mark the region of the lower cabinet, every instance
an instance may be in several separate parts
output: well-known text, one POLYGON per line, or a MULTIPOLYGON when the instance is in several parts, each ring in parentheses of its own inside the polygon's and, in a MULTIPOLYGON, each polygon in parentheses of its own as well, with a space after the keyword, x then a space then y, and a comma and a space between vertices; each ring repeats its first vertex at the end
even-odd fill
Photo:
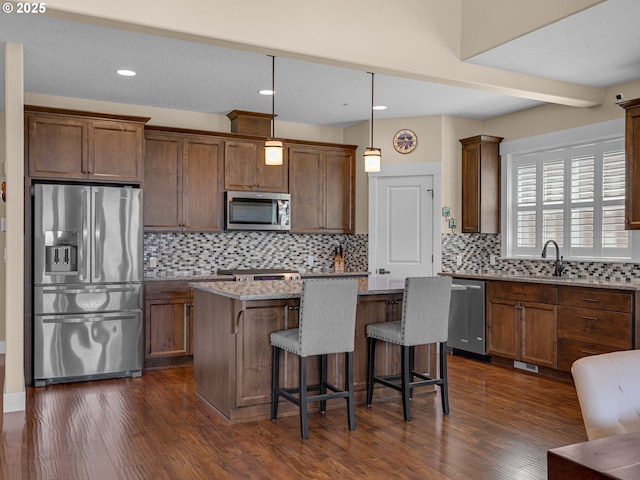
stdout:
POLYGON ((615 351, 637 348, 634 340, 635 324, 635 292, 614 289, 502 281, 489 281, 486 289, 487 351, 493 355, 546 367, 563 372, 570 372, 573 362, 582 357, 615 351))
POLYGON ((193 360, 193 339, 192 318, 193 294, 188 282, 153 282, 145 285, 145 357, 144 368, 148 369, 187 365, 191 364, 193 360))
POLYGON ((494 355, 552 368, 556 368, 556 287, 552 285, 512 282, 486 282, 487 353, 494 355))
POLYGON ((558 370, 569 372, 574 361, 586 356, 633 348, 632 339, 634 293, 614 290, 559 286, 558 291, 558 370))

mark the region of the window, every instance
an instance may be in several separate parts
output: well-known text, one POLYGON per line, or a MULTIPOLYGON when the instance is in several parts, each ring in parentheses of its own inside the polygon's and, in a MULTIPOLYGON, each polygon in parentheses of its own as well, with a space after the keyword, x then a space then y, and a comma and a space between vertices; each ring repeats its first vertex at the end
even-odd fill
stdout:
MULTIPOLYGON (((507 192, 505 206, 507 231, 503 238, 506 243, 506 255, 510 257, 540 257, 545 241, 555 240, 564 258, 581 259, 632 259, 631 233, 624 229, 625 175, 625 154, 624 129, 616 135, 608 135, 604 139, 559 145, 506 155, 507 192)), ((550 244, 549 257, 556 254, 550 244)))

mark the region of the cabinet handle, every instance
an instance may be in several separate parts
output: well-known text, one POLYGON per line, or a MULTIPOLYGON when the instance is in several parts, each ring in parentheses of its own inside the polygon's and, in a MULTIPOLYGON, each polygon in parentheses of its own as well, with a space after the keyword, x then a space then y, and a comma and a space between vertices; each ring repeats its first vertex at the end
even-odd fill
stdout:
POLYGON ((186 301, 183 305, 183 349, 186 353, 187 349, 187 337, 188 309, 190 304, 186 301))
POLYGON ((591 317, 583 316, 581 318, 584 320, 598 321, 600 319, 596 317, 591 317))
POLYGON ((582 301, 589 302, 597 303, 600 301, 597 299, 587 298, 583 298, 582 301))
POLYGON ((596 352, 592 351, 582 350, 582 354, 583 353, 587 355, 599 355, 600 353, 601 352, 596 352))

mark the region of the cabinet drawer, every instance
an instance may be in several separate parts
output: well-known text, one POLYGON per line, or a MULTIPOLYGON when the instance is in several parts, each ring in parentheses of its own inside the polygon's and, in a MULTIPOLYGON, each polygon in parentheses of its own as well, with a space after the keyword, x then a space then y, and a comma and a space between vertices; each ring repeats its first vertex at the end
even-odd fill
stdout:
POLYGON ((558 289, 558 304, 592 309, 609 310, 626 313, 632 313, 633 293, 619 291, 593 288, 571 287, 560 286, 558 289))
POLYGON ((189 282, 176 281, 174 282, 157 282, 145 284, 146 300, 155 299, 187 298, 191 296, 191 287, 189 286, 189 282))
POLYGON ((512 282, 493 281, 487 282, 486 291, 487 297, 496 297, 505 299, 552 304, 556 304, 556 287, 552 285, 539 284, 519 282, 512 282))
POLYGON ((557 345, 557 368, 561 371, 570 372, 572 364, 580 358, 588 356, 617 351, 618 349, 612 347, 591 343, 572 340, 559 337, 557 345))
POLYGON ((593 342, 621 349, 631 349, 631 315, 629 314, 599 310, 558 306, 558 337, 587 342, 593 342))

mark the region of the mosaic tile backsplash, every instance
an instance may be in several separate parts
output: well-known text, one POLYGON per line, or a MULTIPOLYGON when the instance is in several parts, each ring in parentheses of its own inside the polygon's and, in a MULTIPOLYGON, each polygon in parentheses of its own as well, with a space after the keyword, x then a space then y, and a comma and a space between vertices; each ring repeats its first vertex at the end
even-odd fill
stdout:
MULTIPOLYGON (((146 233, 144 237, 144 260, 146 277, 208 275, 221 268, 283 268, 299 270, 309 270, 308 261, 309 254, 314 257, 313 271, 332 272, 335 248, 341 244, 345 253, 345 266, 348 271, 368 271, 368 236, 364 234, 300 234, 265 232, 223 232, 219 233, 146 233), (157 258, 157 266, 152 268, 149 261, 151 257, 157 258)), ((518 275, 551 275, 553 271, 553 260, 516 260, 500 258, 500 235, 486 234, 448 234, 442 234, 442 271, 452 273, 500 273, 518 275), (496 265, 490 265, 490 255, 496 256, 496 265), (459 254, 462 258, 462 265, 457 265, 456 258, 459 254)), ((640 264, 630 263, 576 262, 566 261, 563 276, 571 278, 597 278, 608 280, 640 279, 640 264)))
POLYGON ((282 268, 300 270, 308 270, 308 256, 313 255, 313 271, 327 272, 333 270, 335 251, 335 247, 342 245, 345 256, 345 268, 349 271, 367 271, 368 258, 367 243, 367 235, 335 234, 300 234, 265 232, 180 233, 145 233, 144 238, 144 257, 145 273, 147 277, 162 276, 205 275, 213 273, 216 269, 257 268, 282 268), (152 268, 150 260, 153 256, 157 260, 157 266, 152 268))
MULTIPOLYGON (((500 273, 518 275, 553 275, 554 259, 550 257, 546 260, 517 260, 500 258, 500 248, 501 236, 497 234, 443 234, 442 239, 442 271, 453 273, 500 273), (490 265, 490 255, 496 255, 496 265, 490 265), (459 254, 462 258, 462 265, 457 265, 456 258, 459 254)), ((611 280, 640 279, 640 265, 633 263, 587 262, 563 261, 564 267, 563 277, 572 278, 597 278, 605 280, 611 280)))

